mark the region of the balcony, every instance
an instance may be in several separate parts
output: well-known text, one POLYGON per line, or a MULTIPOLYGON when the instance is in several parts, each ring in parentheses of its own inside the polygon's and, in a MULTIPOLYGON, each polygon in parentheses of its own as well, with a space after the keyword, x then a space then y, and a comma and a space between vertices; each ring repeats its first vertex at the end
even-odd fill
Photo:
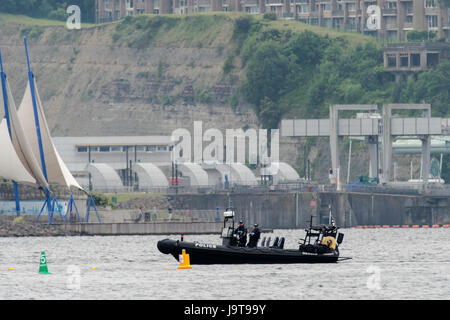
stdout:
POLYGON ((382 11, 382 15, 384 16, 393 15, 397 15, 397 9, 387 8, 383 8, 382 11))
POLYGON ((386 23, 385 27, 386 27, 387 30, 396 30, 398 27, 396 22, 389 22, 391 23, 386 23))
POLYGON ((413 27, 413 23, 411 22, 407 23, 409 22, 405 22, 403 25, 403 28, 406 29, 412 29, 413 27))
POLYGON ((266 5, 273 6, 277 5, 276 6, 280 5, 279 6, 283 5, 282 1, 280 0, 266 0, 266 5))
POLYGON ((332 16, 335 17, 343 17, 344 15, 344 11, 342 10, 333 10, 332 12, 332 16))

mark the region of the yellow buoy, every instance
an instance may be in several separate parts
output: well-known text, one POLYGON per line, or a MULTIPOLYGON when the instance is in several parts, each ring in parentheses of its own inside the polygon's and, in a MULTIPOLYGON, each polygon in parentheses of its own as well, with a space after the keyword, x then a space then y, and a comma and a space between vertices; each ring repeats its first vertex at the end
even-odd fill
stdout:
POLYGON ((92 270, 96 270, 96 267, 94 266, 93 265, 92 270))
POLYGON ((190 259, 189 254, 186 253, 185 249, 183 249, 181 255, 179 255, 179 260, 180 264, 178 268, 179 269, 192 269, 192 267, 190 265, 190 259))
POLYGON ((165 270, 166 268, 166 270, 170 268, 166 267, 164 267, 165 270))
POLYGON ((7 270, 12 271, 15 269, 12 267, 11 267, 7 270))

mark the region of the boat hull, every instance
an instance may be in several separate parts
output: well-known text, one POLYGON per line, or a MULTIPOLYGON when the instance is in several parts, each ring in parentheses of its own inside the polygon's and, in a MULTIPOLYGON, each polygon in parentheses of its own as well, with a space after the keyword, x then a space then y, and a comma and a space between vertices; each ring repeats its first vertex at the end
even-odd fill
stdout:
POLYGON ((330 253, 318 254, 313 254, 303 253, 298 250, 261 247, 254 248, 216 245, 210 244, 205 244, 180 241, 176 240, 165 239, 158 242, 158 247, 159 251, 165 254, 171 254, 177 261, 183 249, 190 255, 190 264, 278 264, 301 263, 334 263, 338 261, 339 256, 339 252, 336 250, 330 253))

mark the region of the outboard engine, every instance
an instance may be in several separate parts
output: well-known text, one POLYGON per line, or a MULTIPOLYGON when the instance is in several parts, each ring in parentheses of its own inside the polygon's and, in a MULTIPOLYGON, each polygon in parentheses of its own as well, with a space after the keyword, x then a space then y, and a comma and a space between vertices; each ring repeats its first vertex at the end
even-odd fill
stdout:
POLYGON ((261 244, 262 247, 266 246, 265 245, 266 237, 263 237, 261 244))
POLYGON ((278 247, 279 249, 283 249, 284 248, 285 238, 283 237, 282 236, 279 242, 278 247))
POLYGON ((271 237, 269 236, 266 243, 266 247, 269 247, 270 245, 271 237))

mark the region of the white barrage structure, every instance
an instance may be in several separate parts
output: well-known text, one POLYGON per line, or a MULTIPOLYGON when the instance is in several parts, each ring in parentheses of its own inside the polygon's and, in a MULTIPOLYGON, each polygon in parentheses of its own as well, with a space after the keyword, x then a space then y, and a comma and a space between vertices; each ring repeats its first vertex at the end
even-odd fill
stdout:
POLYGON ((329 179, 339 187, 340 179, 340 170, 338 140, 342 136, 364 137, 369 145, 370 161, 370 168, 369 173, 372 178, 379 177, 382 182, 391 182, 393 141, 398 137, 407 136, 413 136, 421 140, 421 164, 423 181, 428 182, 430 163, 431 136, 447 134, 450 129, 450 120, 431 116, 431 108, 429 104, 388 104, 383 106, 381 116, 376 105, 330 105, 330 119, 286 119, 281 121, 281 135, 295 137, 326 136, 330 138, 331 163, 332 173, 329 179), (365 115, 361 114, 355 119, 339 119, 339 111, 358 111, 360 110, 368 111, 365 115), (392 114, 394 110, 417 110, 422 111, 422 117, 404 117, 392 114))

